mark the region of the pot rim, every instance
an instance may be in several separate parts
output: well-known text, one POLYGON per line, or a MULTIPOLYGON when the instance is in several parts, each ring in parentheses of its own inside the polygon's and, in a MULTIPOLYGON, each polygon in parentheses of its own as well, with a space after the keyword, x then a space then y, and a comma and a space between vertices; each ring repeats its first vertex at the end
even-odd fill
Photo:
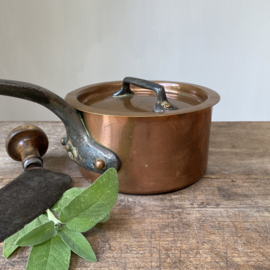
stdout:
POLYGON ((79 111, 99 115, 105 115, 121 117, 159 117, 166 116, 177 115, 195 112, 203 110, 212 107, 220 101, 220 95, 216 92, 206 87, 194 84, 180 82, 157 80, 153 80, 153 82, 164 85, 166 91, 167 97, 170 91, 166 89, 166 84, 170 84, 180 86, 191 86, 198 89, 202 92, 207 95, 207 99, 201 103, 197 105, 175 110, 162 112, 127 112, 124 114, 121 112, 107 110, 103 110, 96 108, 94 108, 88 105, 83 104, 78 98, 82 95, 90 91, 91 88, 94 88, 102 85, 103 86, 115 84, 121 85, 123 81, 114 81, 91 84, 77 89, 68 93, 65 98, 65 101, 74 108, 79 111))

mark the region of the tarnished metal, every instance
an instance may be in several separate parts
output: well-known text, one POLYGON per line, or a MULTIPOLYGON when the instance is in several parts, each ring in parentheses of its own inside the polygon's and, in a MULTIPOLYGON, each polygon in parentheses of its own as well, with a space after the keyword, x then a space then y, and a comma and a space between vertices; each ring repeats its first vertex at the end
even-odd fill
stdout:
POLYGON ((156 93, 157 97, 157 101, 153 109, 154 112, 162 112, 170 110, 177 110, 178 108, 170 103, 167 98, 164 87, 162 85, 149 81, 132 77, 125 77, 123 81, 122 88, 118 91, 114 93, 113 94, 114 97, 131 96, 135 94, 134 93, 130 88, 130 84, 132 84, 139 87, 147 89, 152 90, 156 93))
POLYGON ((5 80, 0 80, 0 95, 3 95, 20 98, 35 102, 46 107, 54 113, 61 119, 65 126, 67 137, 61 142, 69 146, 66 147, 69 157, 81 166, 88 170, 98 173, 102 173, 107 169, 112 167, 118 170, 120 167, 120 162, 116 155, 111 151, 97 144, 87 133, 76 111, 65 101, 57 95, 46 89, 36 85, 22 82, 5 80), (94 164, 99 159, 103 159, 106 165, 101 169, 96 168, 94 164))
POLYGON ((42 167, 42 161, 41 156, 46 152, 48 145, 48 140, 46 135, 40 128, 33 126, 21 126, 12 131, 8 136, 6 142, 6 147, 7 151, 12 158, 18 161, 23 161, 25 170, 16 178, 0 190, 0 242, 15 233, 48 209, 55 203, 70 186, 72 180, 68 175, 47 170, 42 167))
POLYGON ((47 136, 43 130, 35 126, 29 125, 24 125, 16 128, 11 131, 8 135, 5 142, 5 146, 7 152, 11 158, 17 161, 22 161, 24 169, 28 166, 24 163, 31 163, 29 164, 37 163, 41 165, 43 164, 41 157, 46 153, 49 144, 47 136))

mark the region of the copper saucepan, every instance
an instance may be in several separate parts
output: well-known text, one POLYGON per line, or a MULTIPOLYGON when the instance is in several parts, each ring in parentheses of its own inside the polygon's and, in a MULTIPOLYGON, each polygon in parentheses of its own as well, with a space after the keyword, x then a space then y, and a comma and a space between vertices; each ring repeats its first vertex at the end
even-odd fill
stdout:
MULTIPOLYGON (((139 79, 127 77, 122 81, 101 83, 83 87, 68 94, 65 99, 72 107, 82 113, 82 118, 89 133, 93 140, 115 153, 122 163, 118 172, 120 192, 135 194, 150 194, 166 192, 179 189, 192 184, 201 178, 205 172, 207 165, 210 130, 212 106, 219 102, 220 97, 216 92, 201 86, 183 83, 159 81, 155 83, 139 79)), ((94 172, 79 167, 82 174, 92 182, 100 175, 94 172)), ((100 165, 104 165, 100 159, 100 165)))

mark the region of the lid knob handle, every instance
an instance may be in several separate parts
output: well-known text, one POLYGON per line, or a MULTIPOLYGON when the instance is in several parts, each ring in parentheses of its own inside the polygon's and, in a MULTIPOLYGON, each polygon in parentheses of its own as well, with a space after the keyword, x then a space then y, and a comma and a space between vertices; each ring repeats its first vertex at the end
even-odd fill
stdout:
POLYGON ((177 110, 178 108, 174 105, 169 102, 166 95, 164 87, 162 85, 149 81, 132 77, 125 77, 123 81, 122 88, 118 91, 113 93, 113 97, 117 97, 128 96, 134 95, 134 93, 130 88, 130 84, 132 84, 139 87, 147 89, 152 90, 157 94, 157 101, 154 107, 153 111, 156 112, 162 112, 166 111, 177 110))

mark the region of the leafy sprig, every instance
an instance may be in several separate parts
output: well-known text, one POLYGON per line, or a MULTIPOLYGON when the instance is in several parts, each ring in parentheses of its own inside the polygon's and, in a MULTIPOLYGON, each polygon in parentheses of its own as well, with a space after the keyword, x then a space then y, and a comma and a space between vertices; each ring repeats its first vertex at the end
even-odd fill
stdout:
POLYGON ((62 270, 67 270, 69 267, 71 251, 90 262, 96 262, 97 260, 90 244, 81 233, 87 231, 93 227, 98 223, 108 221, 110 212, 117 199, 118 193, 118 184, 117 173, 115 169, 108 169, 105 173, 98 178, 94 183, 87 188, 72 188, 66 191, 57 203, 50 209, 16 233, 5 240, 3 252, 4 257, 7 258, 20 246, 32 246, 28 260, 26 270, 36 269, 43 270, 57 269, 62 270), (53 212, 59 216, 57 219, 53 212))

